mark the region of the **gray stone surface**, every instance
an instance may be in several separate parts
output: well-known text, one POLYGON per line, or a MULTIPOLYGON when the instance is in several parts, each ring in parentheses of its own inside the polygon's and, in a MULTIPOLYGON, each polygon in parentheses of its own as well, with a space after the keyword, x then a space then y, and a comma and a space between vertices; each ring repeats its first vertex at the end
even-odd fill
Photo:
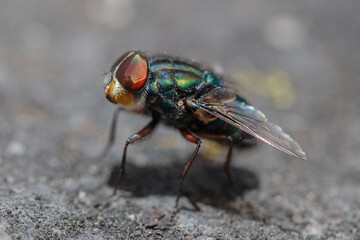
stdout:
POLYGON ((118 239, 122 238, 225 239, 360 239, 360 126, 359 122, 360 56, 359 46, 360 40, 359 0, 338 1, 334 0, 268 1, 264 0, 232 1, 95 1, 1 0, 0 12, 0 239, 118 239), (180 200, 181 210, 175 213, 173 209, 179 176, 186 160, 195 147, 184 141, 175 130, 160 127, 148 140, 129 148, 128 174, 121 190, 113 197, 111 184, 116 177, 124 139, 143 126, 148 118, 124 114, 120 115, 117 143, 107 158, 101 161, 93 157, 100 152, 106 140, 113 107, 103 96, 102 75, 119 55, 130 49, 154 51, 163 50, 209 63, 220 64, 228 75, 233 76, 242 92, 273 121, 282 126, 295 138, 308 154, 308 161, 304 162, 290 157, 262 144, 254 148, 235 151, 232 167, 240 192, 234 193, 228 184, 222 166, 227 151, 206 143, 185 182, 185 197, 180 200), (202 210, 196 212, 194 204, 202 210))

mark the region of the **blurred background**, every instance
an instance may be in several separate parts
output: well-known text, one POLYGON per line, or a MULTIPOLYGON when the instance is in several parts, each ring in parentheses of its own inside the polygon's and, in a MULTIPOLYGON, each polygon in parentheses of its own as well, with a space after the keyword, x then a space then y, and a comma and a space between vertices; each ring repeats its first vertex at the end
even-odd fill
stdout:
MULTIPOLYGON (((360 126, 359 122, 360 52, 358 48, 360 41, 360 4, 358 0, 338 1, 334 0, 268 1, 263 0, 221 1, 183 1, 77 0, 58 1, 36 0, 0 0, 0 239, 42 237, 87 239, 133 237, 206 237, 219 239, 240 238, 300 238, 320 239, 325 238, 354 239, 360 235, 360 126), (226 196, 230 191, 222 166, 227 149, 205 143, 191 177, 184 182, 190 195, 200 194, 196 199, 200 212, 182 211, 176 215, 171 214, 176 195, 178 178, 187 159, 194 149, 193 145, 184 141, 176 130, 160 127, 150 138, 130 147, 128 153, 129 170, 128 191, 121 191, 117 197, 111 197, 112 189, 106 182, 119 164, 125 139, 145 125, 148 118, 124 113, 120 114, 117 135, 117 142, 106 159, 100 160, 94 158, 102 149, 106 142, 114 106, 104 98, 103 75, 121 54, 130 50, 140 50, 152 52, 165 51, 219 67, 235 82, 241 93, 255 106, 265 112, 270 120, 280 125, 302 146, 308 157, 306 162, 288 156, 261 143, 255 148, 234 151, 232 166, 240 184, 250 191, 241 196, 226 196), (147 224, 160 218, 169 221, 152 225, 147 224), (168 177, 160 176, 163 172, 169 173, 168 177)), ((191 204, 184 198, 180 203, 191 208, 191 204)))

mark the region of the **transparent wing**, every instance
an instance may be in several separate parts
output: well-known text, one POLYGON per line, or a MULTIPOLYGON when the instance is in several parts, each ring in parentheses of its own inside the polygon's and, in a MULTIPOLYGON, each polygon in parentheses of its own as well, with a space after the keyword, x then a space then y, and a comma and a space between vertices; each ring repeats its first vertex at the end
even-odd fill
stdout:
POLYGON ((261 140, 279 150, 290 155, 306 160, 306 156, 300 147, 288 134, 284 133, 279 126, 268 121, 264 114, 260 111, 251 106, 246 103, 234 92, 231 89, 219 87, 213 89, 200 98, 196 99, 190 101, 190 106, 203 110, 219 118, 228 123, 237 127, 247 133, 261 140))

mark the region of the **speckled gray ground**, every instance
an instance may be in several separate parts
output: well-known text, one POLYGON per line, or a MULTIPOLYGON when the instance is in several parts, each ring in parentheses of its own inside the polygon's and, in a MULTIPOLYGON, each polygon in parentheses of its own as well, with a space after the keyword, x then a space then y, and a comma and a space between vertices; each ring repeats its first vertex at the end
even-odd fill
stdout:
POLYGON ((2 0, 0 10, 0 239, 118 239, 122 238, 227 239, 359 239, 360 233, 360 113, 359 109, 360 69, 360 5, 358 0, 338 1, 334 0, 268 1, 264 0, 232 1, 186 1, 115 1, 75 0, 59 1, 37 0, 2 0), (162 50, 211 63, 222 64, 225 72, 236 79, 244 76, 260 83, 283 76, 292 89, 288 98, 280 98, 280 105, 257 89, 243 89, 246 96, 272 120, 285 128, 301 145, 308 154, 308 161, 304 162, 290 157, 262 144, 255 148, 235 151, 232 170, 244 194, 234 193, 228 184, 221 164, 226 152, 213 154, 206 144, 185 182, 185 197, 180 200, 181 210, 175 213, 173 209, 179 176, 186 160, 195 147, 184 141, 176 131, 160 127, 149 140, 129 148, 128 174, 122 189, 113 197, 111 183, 116 175, 124 141, 129 135, 143 126, 148 119, 127 114, 120 114, 117 144, 106 159, 99 161, 93 157, 102 150, 105 143, 114 106, 104 99, 102 84, 103 74, 118 56, 129 49, 156 51, 162 50), (201 210, 195 211, 196 204, 201 210))

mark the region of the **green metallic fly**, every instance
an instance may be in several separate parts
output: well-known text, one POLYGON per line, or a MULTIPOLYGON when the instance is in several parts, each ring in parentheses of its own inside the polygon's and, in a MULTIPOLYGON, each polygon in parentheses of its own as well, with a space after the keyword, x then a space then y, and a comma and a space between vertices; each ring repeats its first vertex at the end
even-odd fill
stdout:
POLYGON ((197 145, 195 150, 186 165, 181 175, 176 203, 177 207, 184 179, 191 165, 201 146, 200 137, 228 144, 229 148, 225 165, 225 169, 230 182, 234 185, 229 169, 233 146, 240 146, 248 141, 258 139, 289 155, 306 160, 306 155, 295 141, 277 125, 270 123, 262 112, 249 105, 246 100, 237 94, 233 89, 226 87, 223 77, 197 63, 178 57, 166 55, 151 55, 147 53, 136 51, 130 51, 121 56, 113 65, 105 80, 105 94, 107 99, 113 103, 121 105, 114 114, 108 143, 102 154, 104 157, 114 142, 117 116, 121 109, 150 116, 152 118, 151 122, 138 132, 130 136, 126 141, 123 152, 120 182, 124 175, 127 149, 129 145, 136 142, 151 133, 157 125, 161 122, 179 129, 185 139, 197 145))

